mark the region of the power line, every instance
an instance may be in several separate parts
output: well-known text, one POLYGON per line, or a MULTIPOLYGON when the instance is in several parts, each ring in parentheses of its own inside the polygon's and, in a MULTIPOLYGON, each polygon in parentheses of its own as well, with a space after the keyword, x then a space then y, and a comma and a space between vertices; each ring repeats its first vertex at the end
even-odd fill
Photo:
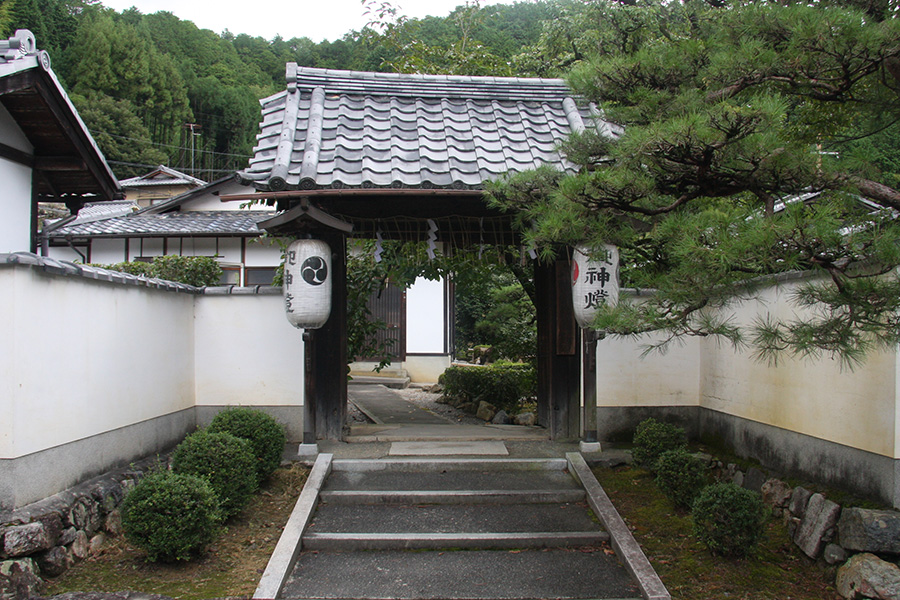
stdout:
MULTIPOLYGON (((154 146, 161 147, 170 148, 183 151, 188 151, 192 149, 189 147, 154 142, 150 140, 119 135, 101 131, 95 131, 92 133, 102 134, 121 139, 126 140, 147 143, 154 146)), ((252 157, 252 155, 244 155, 240 154, 217 152, 208 150, 198 149, 195 152, 210 154, 220 156, 234 157, 248 159, 252 157)))

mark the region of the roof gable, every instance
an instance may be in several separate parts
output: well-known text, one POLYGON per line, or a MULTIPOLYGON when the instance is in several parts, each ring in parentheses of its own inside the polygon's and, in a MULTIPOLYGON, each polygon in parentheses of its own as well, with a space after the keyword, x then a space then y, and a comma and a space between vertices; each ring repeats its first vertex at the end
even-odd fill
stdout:
POLYGON ((287 66, 287 90, 262 100, 262 120, 251 165, 238 176, 261 190, 344 188, 412 188, 481 189, 484 183, 508 172, 518 172, 549 164, 567 172, 575 168, 558 150, 559 143, 571 133, 594 127, 607 134, 615 134, 614 126, 604 121, 596 107, 577 103, 563 80, 371 73, 304 68, 292 63, 287 66))
POLYGON ((160 164, 156 169, 143 175, 123 180, 120 182, 123 188, 132 188, 152 186, 165 186, 186 185, 194 187, 204 186, 207 182, 169 167, 160 164))
POLYGON ((27 166, 42 174, 35 178, 35 192, 43 199, 65 200, 93 196, 103 199, 111 199, 121 195, 121 189, 105 158, 50 67, 50 58, 46 52, 37 50, 33 34, 26 30, 18 30, 12 38, 0 41, 0 101, 33 146, 33 152, 12 151, 4 146, 4 157, 27 166))

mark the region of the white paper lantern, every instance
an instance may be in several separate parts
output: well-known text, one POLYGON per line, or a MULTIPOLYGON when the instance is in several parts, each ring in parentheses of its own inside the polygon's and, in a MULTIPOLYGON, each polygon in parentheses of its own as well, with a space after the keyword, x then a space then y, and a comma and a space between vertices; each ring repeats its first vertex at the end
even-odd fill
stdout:
POLYGON ((574 248, 572 260, 572 291, 574 312, 576 320, 581 327, 590 327, 599 308, 605 304, 616 305, 618 301, 619 281, 619 254, 616 246, 606 244, 592 253, 583 247, 574 248))
POLYGON ((286 252, 285 259, 283 288, 285 308, 287 319, 294 327, 306 329, 316 329, 322 327, 329 318, 331 305, 331 250, 327 243, 319 240, 303 239, 292 243, 286 252))

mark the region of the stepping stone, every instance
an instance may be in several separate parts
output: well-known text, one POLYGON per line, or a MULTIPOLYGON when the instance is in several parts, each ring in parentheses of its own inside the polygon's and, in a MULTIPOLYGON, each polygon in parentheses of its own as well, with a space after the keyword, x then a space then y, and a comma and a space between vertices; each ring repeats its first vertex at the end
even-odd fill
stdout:
POLYGON ((433 442, 393 442, 388 455, 397 456, 437 456, 460 455, 494 455, 505 456, 509 453, 503 441, 477 441, 465 442, 443 441, 435 441, 433 442))

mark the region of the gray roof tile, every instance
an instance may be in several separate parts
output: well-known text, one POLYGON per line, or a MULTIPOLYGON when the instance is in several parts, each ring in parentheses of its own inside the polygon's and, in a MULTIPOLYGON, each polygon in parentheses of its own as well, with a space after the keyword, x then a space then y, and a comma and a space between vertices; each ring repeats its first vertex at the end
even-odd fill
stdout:
POLYGON ((530 169, 545 163, 567 171, 574 167, 559 154, 557 146, 574 128, 595 127, 614 136, 617 127, 602 120, 601 113, 591 106, 579 106, 571 100, 571 93, 562 80, 369 73, 304 68, 289 64, 288 90, 261 100, 262 116, 255 155, 240 176, 262 190, 358 187, 459 187, 478 188, 507 172, 530 169))
POLYGON ((71 236, 90 237, 172 236, 229 235, 245 235, 260 234, 257 223, 273 216, 275 211, 189 211, 158 214, 145 214, 137 213, 84 223, 74 222, 49 232, 51 238, 71 236))

